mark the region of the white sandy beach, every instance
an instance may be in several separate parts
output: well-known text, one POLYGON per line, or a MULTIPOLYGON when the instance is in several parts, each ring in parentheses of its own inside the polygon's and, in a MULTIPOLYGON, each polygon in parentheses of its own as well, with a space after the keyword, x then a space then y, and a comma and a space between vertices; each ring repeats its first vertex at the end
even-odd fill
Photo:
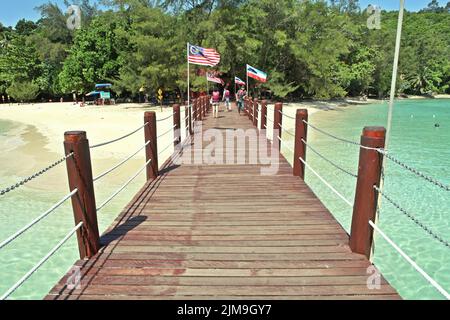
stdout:
MULTIPOLYGON (((162 112, 158 108, 135 104, 127 104, 112 106, 98 106, 80 107, 71 103, 44 103, 46 104, 14 105, 0 105, 0 120, 13 121, 15 127, 6 137, 2 137, 2 152, 0 156, 1 172, 21 178, 40 170, 64 155, 63 140, 65 131, 76 130, 86 131, 91 145, 111 140, 123 136, 144 124, 143 116, 145 111, 157 110, 157 119, 161 119, 171 115, 172 108, 164 108, 162 112)), ((114 144, 91 150, 91 156, 93 164, 94 175, 107 169, 144 145, 144 135, 142 131, 114 144)), ((123 171, 117 178, 117 182, 122 181, 124 177, 131 175, 143 164, 145 154, 143 150, 131 160, 129 166, 124 166, 123 171)), ((168 131, 173 125, 171 117, 164 121, 158 122, 158 134, 168 131)), ((160 151, 172 142, 174 134, 170 133, 158 139, 160 151)), ((46 178, 46 188, 60 188, 66 181, 52 181, 46 178)), ((161 163, 170 156, 174 147, 170 147, 161 154, 161 163)), ((60 174, 64 170, 64 166, 60 166, 55 170, 60 174)), ((2 181, 2 185, 7 185, 8 181, 2 181)), ((180 118, 185 119, 183 110, 180 118)), ((39 185, 31 184, 39 189, 39 185)))

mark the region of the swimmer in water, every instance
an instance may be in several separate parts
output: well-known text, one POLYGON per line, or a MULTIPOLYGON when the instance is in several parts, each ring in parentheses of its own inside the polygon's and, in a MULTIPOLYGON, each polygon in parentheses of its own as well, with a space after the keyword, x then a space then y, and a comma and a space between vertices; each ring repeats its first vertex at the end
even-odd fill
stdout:
POLYGON ((440 124, 436 123, 435 124, 434 126, 437 128, 440 127, 440 124))

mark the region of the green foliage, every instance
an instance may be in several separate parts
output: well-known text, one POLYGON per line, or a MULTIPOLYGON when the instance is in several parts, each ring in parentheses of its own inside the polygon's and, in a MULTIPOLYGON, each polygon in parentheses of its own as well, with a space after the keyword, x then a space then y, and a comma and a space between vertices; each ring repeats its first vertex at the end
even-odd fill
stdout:
MULTIPOLYGON (((390 89, 392 67, 398 12, 382 12, 380 30, 368 30, 367 24, 368 13, 360 8, 357 0, 278 0, 101 0, 109 11, 101 11, 89 0, 69 1, 82 7, 82 29, 73 31, 66 28, 67 17, 63 9, 50 2, 39 7, 42 17, 37 23, 21 20, 14 30, 0 26, 0 94, 14 83, 31 83, 38 86, 40 94, 50 96, 75 92, 84 93, 91 91, 96 82, 111 81, 117 93, 124 95, 137 94, 142 86, 152 95, 161 87, 166 91, 177 91, 183 99, 187 88, 186 43, 215 48, 221 53, 221 64, 214 69, 220 72, 226 82, 232 84, 234 76, 245 77, 245 64, 250 64, 268 73, 268 83, 262 84, 250 80, 250 94, 268 90, 278 98, 310 97, 325 99, 346 96, 369 95, 386 96, 390 89)), ((413 94, 446 93, 450 91, 450 3, 445 7, 432 0, 422 12, 405 12, 399 68, 398 92, 413 94)), ((206 89, 206 81, 200 66, 190 65, 191 90, 202 91, 206 89)))
POLYGON ((34 100, 38 95, 40 90, 39 85, 31 82, 25 81, 14 81, 11 85, 6 91, 7 94, 17 101, 22 102, 29 102, 34 100))

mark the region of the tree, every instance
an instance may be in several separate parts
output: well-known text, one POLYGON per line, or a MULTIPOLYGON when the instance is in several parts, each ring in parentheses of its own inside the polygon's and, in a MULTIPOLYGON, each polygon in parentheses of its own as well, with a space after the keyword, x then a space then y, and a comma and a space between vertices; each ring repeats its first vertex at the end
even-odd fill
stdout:
POLYGON ((29 102, 34 100, 38 95, 40 90, 39 85, 36 84, 32 82, 24 81, 14 81, 8 89, 6 90, 7 94, 17 101, 22 102, 29 102))

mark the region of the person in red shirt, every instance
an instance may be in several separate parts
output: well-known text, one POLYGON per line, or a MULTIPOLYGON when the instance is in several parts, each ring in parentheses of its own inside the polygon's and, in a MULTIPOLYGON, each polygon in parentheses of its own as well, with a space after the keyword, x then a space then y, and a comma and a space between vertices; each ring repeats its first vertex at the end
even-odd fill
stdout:
POLYGON ((211 103, 213 106, 213 116, 216 118, 218 118, 219 107, 220 99, 220 93, 218 89, 216 88, 215 88, 212 95, 211 99, 211 103))
POLYGON ((225 105, 227 109, 229 112, 231 111, 230 96, 231 95, 229 89, 228 91, 228 87, 225 87, 223 94, 223 101, 225 101, 225 105))

